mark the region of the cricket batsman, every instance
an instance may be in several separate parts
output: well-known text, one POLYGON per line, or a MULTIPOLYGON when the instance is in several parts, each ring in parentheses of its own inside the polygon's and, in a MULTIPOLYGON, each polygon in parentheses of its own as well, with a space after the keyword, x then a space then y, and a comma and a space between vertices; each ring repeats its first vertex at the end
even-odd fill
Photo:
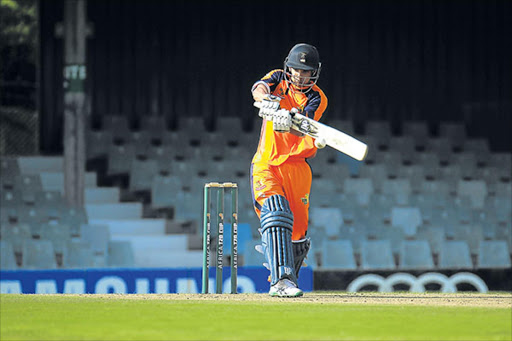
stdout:
POLYGON ((252 160, 251 171, 251 180, 254 208, 260 219, 262 243, 261 250, 265 256, 270 273, 270 288, 269 295, 283 297, 298 297, 304 295, 297 284, 299 271, 310 247, 310 240, 307 236, 308 216, 312 171, 306 160, 315 156, 317 149, 325 147, 325 141, 307 136, 291 128, 293 113, 299 113, 318 121, 327 107, 327 98, 321 89, 316 85, 321 71, 321 64, 318 50, 312 45, 302 43, 294 46, 290 51, 284 62, 283 68, 271 71, 253 85, 251 90, 254 100, 261 103, 259 115, 264 118, 272 115, 272 120, 263 119, 258 148, 252 160))

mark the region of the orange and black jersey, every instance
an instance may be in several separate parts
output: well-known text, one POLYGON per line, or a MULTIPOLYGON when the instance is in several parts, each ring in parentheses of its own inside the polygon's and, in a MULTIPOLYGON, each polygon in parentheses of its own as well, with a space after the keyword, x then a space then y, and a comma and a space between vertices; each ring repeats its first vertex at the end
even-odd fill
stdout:
MULTIPOLYGON (((312 157, 316 154, 316 149, 313 139, 308 136, 301 137, 288 133, 280 133, 274 132, 272 122, 268 122, 264 121, 262 127, 258 149, 253 159, 253 163, 262 162, 277 166, 288 160, 303 160, 312 157)), ((284 79, 284 74, 283 70, 273 70, 267 74, 253 85, 252 91, 260 84, 264 84, 269 90, 271 94, 281 98, 280 106, 284 109, 289 110, 296 108, 304 115, 318 121, 322 116, 327 106, 327 99, 324 93, 317 85, 313 85, 310 91, 304 93, 297 90, 284 79)))
POLYGON ((254 84, 253 89, 259 84, 265 84, 269 89, 271 94, 275 95, 282 98, 281 107, 288 110, 295 108, 299 109, 302 114, 317 120, 321 117, 327 106, 327 98, 321 89, 316 85, 313 86, 311 90, 306 93, 303 93, 290 87, 284 78, 284 71, 279 69, 271 71, 267 74, 259 81, 254 84), (316 119, 317 114, 321 115, 316 119))

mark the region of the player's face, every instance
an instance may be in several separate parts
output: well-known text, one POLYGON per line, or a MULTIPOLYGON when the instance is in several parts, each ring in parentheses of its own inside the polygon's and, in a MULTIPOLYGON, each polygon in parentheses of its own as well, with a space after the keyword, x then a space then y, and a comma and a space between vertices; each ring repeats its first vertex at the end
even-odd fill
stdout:
POLYGON ((312 70, 305 70, 295 69, 290 67, 291 79, 292 82, 295 86, 300 88, 305 86, 310 82, 310 78, 312 74, 312 70))

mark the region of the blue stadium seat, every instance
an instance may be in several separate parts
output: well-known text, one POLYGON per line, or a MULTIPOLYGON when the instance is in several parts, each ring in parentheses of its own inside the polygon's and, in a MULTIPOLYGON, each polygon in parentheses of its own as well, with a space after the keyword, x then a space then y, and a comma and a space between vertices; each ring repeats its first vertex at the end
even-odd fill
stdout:
POLYGON ((351 240, 340 240, 329 240, 324 242, 322 246, 322 254, 321 258, 322 260, 321 264, 322 264, 321 268, 324 270, 354 270, 358 267, 355 260, 351 240))
POLYGON ((511 268, 510 251, 506 241, 502 240, 482 240, 479 245, 477 263, 478 268, 493 268, 491 269, 499 268, 511 268))
POLYGON ((375 192, 381 192, 382 190, 383 184, 386 179, 388 179, 389 172, 388 171, 388 164, 384 163, 378 164, 365 164, 360 168, 359 175, 362 178, 370 178, 373 183, 375 192))
POLYGON ((109 146, 113 144, 113 139, 112 132, 104 130, 95 131, 91 130, 86 130, 86 156, 87 160, 90 160, 98 158, 107 158, 108 154, 109 146))
POLYGON ((64 224, 58 223, 46 223, 42 225, 41 234, 41 238, 52 242, 53 247, 55 254, 63 254, 66 252, 67 244, 71 239, 71 234, 69 226, 64 224))
POLYGON ((468 245, 465 241, 457 240, 447 240, 442 243, 439 255, 439 262, 438 267, 441 269, 469 269, 473 268, 473 266, 468 245))
POLYGON ((361 247, 361 270, 391 270, 396 268, 392 252, 391 243, 389 240, 367 240, 362 242, 361 247))
POLYGON ((326 234, 327 238, 336 238, 339 234, 341 228, 343 224, 343 219, 342 212, 339 208, 335 207, 311 207, 310 210, 309 218, 311 225, 315 228, 322 227, 326 234))
POLYGON ((412 137, 414 140, 414 147, 417 148, 424 149, 429 138, 430 134, 428 125, 426 121, 405 121, 403 125, 402 131, 404 136, 412 137))
POLYGON ((467 134, 465 124, 461 122, 449 122, 445 121, 440 123, 439 128, 439 135, 442 137, 448 138, 450 142, 450 146, 454 149, 462 149, 467 138, 467 134))
POLYGON ((427 240, 429 244, 432 254, 438 255, 441 249, 441 246, 445 239, 445 232, 443 227, 437 226, 421 226, 418 230, 415 237, 419 240, 427 240))
POLYGON ((94 255, 102 255, 106 256, 108 252, 108 244, 110 240, 111 236, 109 226, 106 224, 82 224, 80 232, 80 238, 82 242, 87 243, 90 247, 94 255))
POLYGON ((11 243, 14 253, 22 253, 23 249, 23 245, 24 241, 32 238, 31 230, 29 225, 24 223, 18 223, 13 225, 7 224, 1 224, 1 235, 2 239, 10 243, 11 243))
POLYGON ((399 269, 408 270, 429 270, 434 268, 433 260, 428 240, 404 240, 402 243, 400 255, 399 269))
POLYGON ((134 254, 130 241, 109 241, 108 248, 107 266, 112 267, 118 267, 122 268, 135 266, 134 254))
POLYGON ((50 240, 37 239, 27 239, 23 242, 22 259, 22 269, 56 269, 57 265, 53 245, 50 240))
POLYGON ((158 164, 157 160, 149 159, 145 159, 133 158, 131 161, 129 183, 129 190, 134 192, 139 191, 147 191, 151 190, 153 178, 158 174, 158 164))
POLYGON ((374 192, 374 188, 372 179, 366 178, 346 178, 344 182, 343 188, 345 193, 350 194, 354 194, 359 204, 365 206, 369 204, 371 196, 374 192))
POLYGON ((67 249, 63 257, 63 268, 72 269, 83 269, 90 268, 94 267, 94 254, 89 244, 79 240, 75 240, 71 239, 67 244, 67 249))
POLYGON ((418 207, 393 207, 391 213, 391 225, 402 228, 406 236, 415 236, 417 229, 423 222, 421 212, 418 207))
POLYGON ((14 252, 13 247, 11 242, 6 240, 0 240, 0 249, 1 253, 0 262, 0 269, 3 270, 16 270, 18 267, 16 261, 14 252))
POLYGON ((393 179, 385 179, 382 184, 382 192, 383 194, 392 196, 395 204, 402 206, 407 206, 409 203, 409 199, 412 193, 411 183, 410 183, 409 179, 401 178, 397 178, 393 179))
POLYGON ((477 209, 483 209, 484 207, 485 200, 488 194, 487 186, 484 180, 473 180, 467 181, 460 179, 457 183, 457 197, 468 197, 470 200, 472 208, 477 209))

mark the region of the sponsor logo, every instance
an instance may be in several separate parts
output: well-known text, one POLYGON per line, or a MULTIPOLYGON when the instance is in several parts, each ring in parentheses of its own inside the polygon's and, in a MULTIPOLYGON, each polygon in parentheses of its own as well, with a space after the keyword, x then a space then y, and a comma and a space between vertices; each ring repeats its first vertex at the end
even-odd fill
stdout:
POLYGON ((260 191, 266 188, 267 186, 260 181, 262 180, 258 180, 255 184, 254 188, 256 189, 254 190, 260 191))
POLYGON ((306 194, 305 197, 301 198, 302 203, 305 205, 307 205, 309 202, 309 194, 306 194))
POLYGON ((301 63, 306 63, 306 56, 307 56, 305 52, 301 52, 299 58, 301 63))
POLYGON ((466 272, 457 273, 449 277, 440 273, 431 272, 420 275, 419 278, 407 273, 396 273, 386 278, 373 274, 366 274, 359 277, 350 283, 347 289, 348 292, 358 292, 364 287, 370 285, 377 286, 379 292, 390 292, 394 291, 394 286, 398 284, 404 284, 409 286, 409 292, 426 292, 425 284, 435 284, 440 285, 440 292, 447 293, 452 293, 457 292, 457 285, 462 284, 470 284, 480 292, 484 293, 488 292, 488 288, 485 282, 478 276, 474 274, 466 272))
POLYGON ((310 129, 310 123, 305 119, 300 122, 300 131, 305 133, 309 133, 310 129))

